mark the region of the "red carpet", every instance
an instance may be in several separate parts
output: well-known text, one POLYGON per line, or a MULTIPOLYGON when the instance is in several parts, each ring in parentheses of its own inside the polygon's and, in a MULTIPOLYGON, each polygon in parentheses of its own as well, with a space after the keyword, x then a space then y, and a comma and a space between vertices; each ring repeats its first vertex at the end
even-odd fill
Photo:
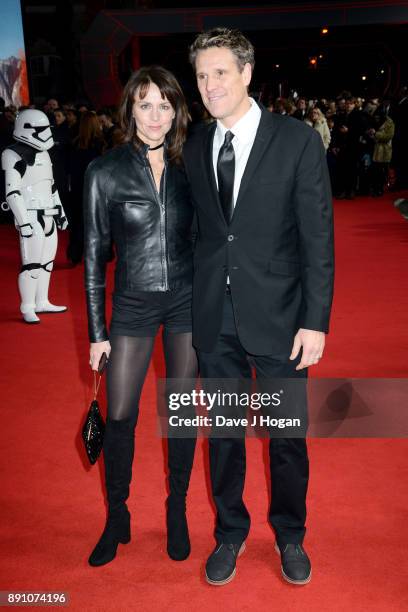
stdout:
MULTIPOLYGON (((2 297, 1 305, 2 366, 0 370, 1 408, 1 547, 0 590, 69 592, 71 610, 207 610, 374 611, 408 610, 407 504, 408 496, 407 440, 311 439, 309 444, 311 465, 306 545, 313 563, 313 579, 307 587, 293 587, 281 581, 278 558, 273 549, 273 536, 266 520, 268 499, 264 444, 258 440, 248 441, 248 471, 245 497, 252 516, 252 526, 246 553, 241 557, 234 582, 222 588, 209 587, 202 578, 205 559, 215 544, 212 537, 213 517, 205 474, 205 444, 199 443, 192 479, 188 510, 193 554, 181 564, 168 559, 165 549, 164 499, 166 495, 163 444, 156 434, 155 409, 155 376, 163 373, 159 349, 146 382, 136 440, 136 455, 130 505, 133 530, 131 544, 119 548, 118 559, 104 568, 89 568, 87 558, 100 534, 105 518, 100 466, 88 467, 79 438, 81 424, 90 396, 91 375, 87 363, 88 347, 81 268, 70 269, 64 264, 62 238, 56 270, 52 278, 52 301, 70 306, 67 314, 42 316, 42 324, 30 327, 20 322, 16 278, 18 267, 18 242, 13 228, 1 226, 2 297)), ((408 324, 408 226, 386 197, 380 200, 360 199, 335 203, 337 268, 333 322, 324 360, 313 375, 337 377, 406 377, 408 324)))

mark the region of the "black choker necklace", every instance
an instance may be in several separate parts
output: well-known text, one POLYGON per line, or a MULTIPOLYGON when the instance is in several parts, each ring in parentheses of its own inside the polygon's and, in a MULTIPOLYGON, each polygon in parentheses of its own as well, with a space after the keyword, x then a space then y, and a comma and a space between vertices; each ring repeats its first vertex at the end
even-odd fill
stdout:
POLYGON ((153 147, 149 147, 148 151, 154 151, 159 149, 164 146, 164 142, 162 143, 161 144, 157 146, 152 148, 153 147))

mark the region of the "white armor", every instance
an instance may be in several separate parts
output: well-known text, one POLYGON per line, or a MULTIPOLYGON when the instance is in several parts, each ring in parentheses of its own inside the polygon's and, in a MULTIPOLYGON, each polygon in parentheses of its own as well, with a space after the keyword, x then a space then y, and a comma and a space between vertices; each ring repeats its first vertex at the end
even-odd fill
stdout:
POLYGON ((17 143, 6 148, 1 155, 2 167, 5 172, 7 205, 14 215, 16 227, 20 235, 20 242, 22 265, 18 280, 21 302, 20 310, 26 323, 40 323, 37 313, 44 312, 62 312, 66 310, 66 306, 55 306, 48 301, 48 289, 58 242, 57 229, 67 229, 67 220, 59 196, 54 184, 51 160, 47 151, 54 144, 48 118, 43 112, 31 109, 22 111, 17 117, 13 136, 17 143))

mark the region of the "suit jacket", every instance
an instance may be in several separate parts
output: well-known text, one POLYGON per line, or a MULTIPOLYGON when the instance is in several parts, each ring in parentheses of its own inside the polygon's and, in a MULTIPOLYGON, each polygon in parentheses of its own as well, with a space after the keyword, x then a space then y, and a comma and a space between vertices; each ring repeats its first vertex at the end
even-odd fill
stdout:
POLYGON ((291 351, 294 335, 300 327, 327 332, 332 301, 334 260, 331 192, 325 153, 320 136, 315 130, 297 120, 270 113, 263 108, 257 134, 242 179, 231 223, 227 226, 219 200, 212 162, 212 145, 216 124, 207 125, 193 134, 184 147, 185 167, 191 187, 197 218, 197 236, 194 257, 193 307, 193 343, 199 350, 210 352, 214 349, 221 327, 227 275, 229 276, 237 330, 240 341, 247 352, 256 355, 270 355, 286 359, 291 351))

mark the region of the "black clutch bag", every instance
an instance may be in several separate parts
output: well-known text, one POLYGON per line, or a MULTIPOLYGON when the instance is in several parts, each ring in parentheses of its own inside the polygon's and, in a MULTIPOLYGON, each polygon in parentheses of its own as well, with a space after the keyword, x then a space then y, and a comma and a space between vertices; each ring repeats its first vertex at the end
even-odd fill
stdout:
POLYGON ((92 401, 85 420, 82 430, 82 435, 87 455, 91 464, 95 464, 102 450, 105 427, 105 423, 100 411, 97 396, 102 376, 101 376, 106 365, 107 360, 106 353, 104 353, 98 366, 99 378, 97 382, 97 375, 94 370, 94 398, 92 401))

